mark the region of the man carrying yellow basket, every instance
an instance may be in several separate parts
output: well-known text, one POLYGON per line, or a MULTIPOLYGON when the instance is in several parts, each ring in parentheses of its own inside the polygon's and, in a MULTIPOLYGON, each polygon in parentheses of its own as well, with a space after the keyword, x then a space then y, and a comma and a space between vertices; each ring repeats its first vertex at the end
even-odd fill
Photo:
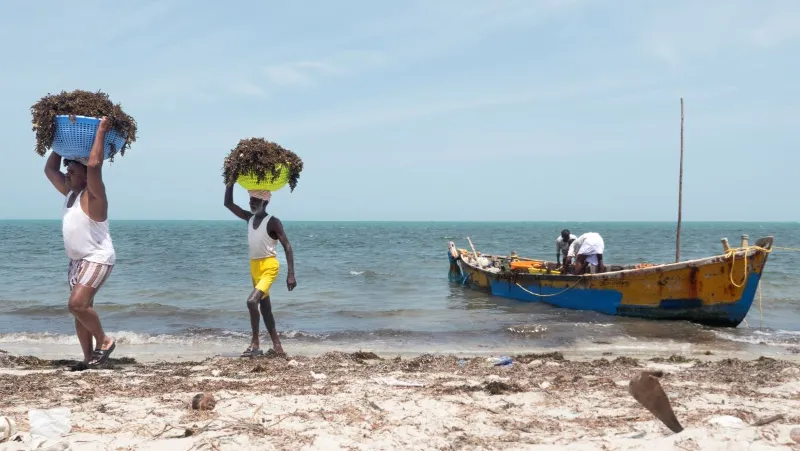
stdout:
POLYGON ((281 221, 276 217, 268 214, 266 210, 272 195, 271 190, 279 189, 289 183, 292 189, 295 185, 303 163, 294 154, 272 143, 259 139, 241 140, 226 160, 224 172, 226 187, 224 204, 233 214, 247 222, 250 268, 253 290, 246 300, 250 316, 252 334, 251 345, 243 352, 242 357, 253 357, 265 354, 260 348, 259 331, 260 319, 259 310, 272 341, 274 354, 285 355, 276 328, 271 306, 270 288, 279 274, 280 265, 277 256, 277 243, 280 242, 285 252, 288 266, 287 289, 291 292, 297 285, 295 277, 293 251, 281 221), (233 202, 233 189, 236 182, 248 189, 250 197, 248 212, 233 202), (269 166, 279 166, 274 172, 269 166), (261 174, 261 176, 252 176, 248 174, 261 174))

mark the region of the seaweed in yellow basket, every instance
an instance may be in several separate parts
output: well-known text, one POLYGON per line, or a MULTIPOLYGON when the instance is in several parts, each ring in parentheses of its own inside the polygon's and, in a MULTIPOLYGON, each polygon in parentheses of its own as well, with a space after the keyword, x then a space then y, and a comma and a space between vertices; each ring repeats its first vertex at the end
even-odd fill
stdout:
POLYGON ((238 144, 224 160, 223 173, 224 183, 228 184, 234 181, 244 188, 249 191, 268 191, 273 192, 281 189, 288 184, 291 192, 295 189, 300 173, 303 168, 303 161, 293 152, 280 146, 276 143, 260 138, 241 139, 238 144))

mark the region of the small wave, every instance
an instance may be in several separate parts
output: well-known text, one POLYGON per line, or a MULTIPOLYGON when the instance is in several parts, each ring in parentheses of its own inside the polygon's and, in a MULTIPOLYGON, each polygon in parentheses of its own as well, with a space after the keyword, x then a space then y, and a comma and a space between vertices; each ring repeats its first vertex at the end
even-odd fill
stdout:
POLYGON ((292 330, 284 332, 278 334, 281 336, 290 339, 303 339, 320 340, 324 340, 328 338, 328 334, 316 334, 308 332, 297 330, 292 330))
POLYGON ((394 276, 394 273, 383 273, 370 270, 363 270, 361 271, 353 270, 348 271, 349 275, 354 276, 363 276, 366 278, 381 277, 394 276))
POLYGON ((775 331, 748 331, 744 333, 734 333, 722 331, 714 331, 714 334, 719 338, 730 341, 735 342, 758 345, 779 346, 795 346, 800 344, 800 332, 796 331, 789 331, 777 330, 775 331))
POLYGON ((525 335, 537 334, 541 334, 547 331, 548 327, 541 325, 518 325, 514 326, 508 326, 507 330, 514 334, 525 335))
MULTIPOLYGON (((162 334, 156 335, 146 334, 127 331, 118 331, 108 333, 120 344, 138 345, 153 344, 199 344, 198 340, 185 336, 178 336, 162 334)), ((0 334, 0 343, 19 343, 42 344, 52 344, 56 345, 67 344, 78 344, 77 337, 73 334, 37 333, 12 333, 8 334, 0 334)))
MULTIPOLYGON (((180 334, 152 334, 127 331, 114 331, 108 332, 119 344, 128 345, 150 345, 167 344, 193 346, 198 345, 224 345, 248 339, 250 334, 244 332, 210 328, 199 328, 195 329, 189 329, 180 334)), ((20 332, 0 334, 0 343, 30 344, 43 345, 78 345, 78 340, 74 334, 62 334, 45 332, 39 333, 20 332)), ((289 331, 279 334, 281 338, 290 339, 302 339, 323 340, 327 337, 323 334, 317 334, 301 331, 289 331)))

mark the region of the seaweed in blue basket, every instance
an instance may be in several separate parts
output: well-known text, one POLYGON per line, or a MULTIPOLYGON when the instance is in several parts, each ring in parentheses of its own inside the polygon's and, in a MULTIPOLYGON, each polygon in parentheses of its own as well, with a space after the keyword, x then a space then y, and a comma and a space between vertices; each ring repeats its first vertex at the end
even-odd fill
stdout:
POLYGON ((281 163, 289 166, 288 184, 291 192, 295 189, 300 173, 303 168, 303 162, 295 153, 282 147, 276 143, 268 141, 262 138, 241 139, 238 144, 224 160, 223 171, 224 184, 234 183, 241 174, 251 174, 256 176, 258 181, 263 181, 266 176, 275 177, 279 176, 281 163))
POLYGON ((54 140, 56 128, 55 118, 57 115, 84 116, 99 118, 106 115, 111 121, 111 127, 127 138, 121 149, 112 149, 110 160, 113 161, 113 155, 118 152, 124 156, 125 151, 136 139, 137 126, 135 120, 123 111, 120 104, 115 104, 110 100, 108 95, 102 92, 93 92, 82 90, 76 90, 69 92, 63 91, 58 94, 49 94, 43 97, 31 107, 33 129, 36 135, 35 152, 41 156, 46 154, 47 149, 51 148, 54 140))

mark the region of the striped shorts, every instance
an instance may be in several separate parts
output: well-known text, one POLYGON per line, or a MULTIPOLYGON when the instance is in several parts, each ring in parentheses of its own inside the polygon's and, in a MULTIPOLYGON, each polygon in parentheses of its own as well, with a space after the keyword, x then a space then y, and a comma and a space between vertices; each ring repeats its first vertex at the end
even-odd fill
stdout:
POLYGON ((112 265, 91 262, 84 260, 70 260, 68 272, 68 280, 71 292, 77 284, 90 287, 98 290, 108 278, 114 266, 112 265))

